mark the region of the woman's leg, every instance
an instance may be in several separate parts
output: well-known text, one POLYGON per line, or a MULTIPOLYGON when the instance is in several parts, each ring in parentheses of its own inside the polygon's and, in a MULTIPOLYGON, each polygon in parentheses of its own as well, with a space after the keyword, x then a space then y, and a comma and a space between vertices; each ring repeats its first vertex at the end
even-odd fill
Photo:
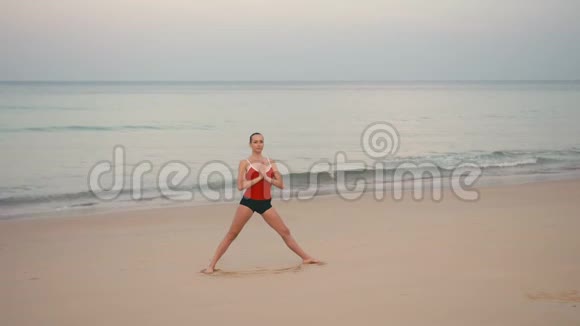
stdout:
POLYGON ((313 258, 304 251, 298 244, 291 234, 289 228, 285 224, 277 212, 274 207, 272 207, 263 213, 262 216, 267 223, 280 235, 288 247, 299 256, 303 259, 303 263, 309 264, 310 263, 319 263, 319 261, 313 258))
POLYGON ((217 248, 215 253, 209 265, 206 269, 202 270, 203 273, 212 273, 217 263, 222 256, 226 251, 230 245, 241 231, 247 222, 253 214, 253 211, 249 208, 243 205, 239 205, 235 214, 231 225, 229 230, 217 248))

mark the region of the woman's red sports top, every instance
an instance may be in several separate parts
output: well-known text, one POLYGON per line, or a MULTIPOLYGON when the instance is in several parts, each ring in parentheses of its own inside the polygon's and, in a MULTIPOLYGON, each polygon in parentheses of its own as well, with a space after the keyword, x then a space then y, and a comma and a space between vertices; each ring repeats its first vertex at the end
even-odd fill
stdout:
MULTIPOLYGON (((243 195, 244 197, 256 200, 266 200, 271 199, 271 184, 263 179, 257 183, 252 186, 245 191, 243 195)), ((253 166, 249 160, 247 160, 250 166, 245 175, 246 180, 251 180, 257 178, 260 174, 253 166)), ((271 163, 268 157, 269 169, 266 173, 267 176, 271 178, 275 175, 271 163)))

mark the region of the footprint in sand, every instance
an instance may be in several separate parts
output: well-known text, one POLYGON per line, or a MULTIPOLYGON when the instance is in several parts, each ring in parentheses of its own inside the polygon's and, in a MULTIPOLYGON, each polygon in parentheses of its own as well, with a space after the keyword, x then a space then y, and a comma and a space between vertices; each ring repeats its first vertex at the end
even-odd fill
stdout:
POLYGON ((249 270, 233 271, 234 270, 227 271, 219 269, 215 269, 213 273, 209 274, 204 273, 205 268, 199 272, 207 276, 228 277, 239 277, 255 275, 272 274, 292 273, 296 273, 301 271, 305 269, 309 265, 326 265, 325 261, 312 264, 300 264, 295 266, 278 268, 258 268, 249 270))
POLYGON ((580 302, 580 295, 579 291, 575 290, 568 290, 570 291, 554 292, 545 292, 527 293, 526 295, 529 299, 537 301, 554 301, 568 303, 576 302, 580 302))

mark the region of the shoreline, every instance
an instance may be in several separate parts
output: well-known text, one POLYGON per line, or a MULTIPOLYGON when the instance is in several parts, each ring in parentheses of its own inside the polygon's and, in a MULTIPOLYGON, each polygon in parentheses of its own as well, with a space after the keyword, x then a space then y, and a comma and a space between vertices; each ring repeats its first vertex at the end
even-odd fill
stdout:
MULTIPOLYGON (((199 207, 219 205, 238 205, 240 198, 236 197, 236 199, 229 201, 225 201, 193 200, 185 202, 175 201, 170 200, 153 205, 134 205, 135 201, 131 201, 133 206, 101 207, 78 207, 63 209, 58 211, 31 213, 23 213, 15 215, 5 216, 0 216, 0 221, 6 221, 24 219, 50 219, 62 217, 84 217, 94 215, 103 215, 146 211, 151 210, 161 210, 174 208, 199 207)), ((563 173, 552 175, 532 175, 486 176, 476 181, 476 186, 470 187, 469 190, 474 190, 487 188, 506 187, 539 183, 580 180, 580 174, 576 172, 571 172, 567 174, 563 173)), ((288 202, 296 201, 301 202, 315 200, 315 198, 323 198, 327 197, 336 198, 342 197, 336 191, 322 194, 318 194, 309 199, 298 199, 295 194, 289 199, 282 199, 278 197, 272 197, 275 202, 283 201, 288 202)), ((369 196, 375 189, 367 189, 361 193, 351 192, 348 194, 358 194, 362 197, 369 196)), ((450 188, 447 180, 443 180, 441 190, 442 192, 449 191, 450 188)), ((387 197, 392 197, 393 192, 387 185, 384 191, 387 197)), ((403 191, 405 198, 412 191, 403 186, 403 191)), ((427 186, 433 180, 424 180, 427 186)), ((408 184, 413 181, 407 181, 408 184)))

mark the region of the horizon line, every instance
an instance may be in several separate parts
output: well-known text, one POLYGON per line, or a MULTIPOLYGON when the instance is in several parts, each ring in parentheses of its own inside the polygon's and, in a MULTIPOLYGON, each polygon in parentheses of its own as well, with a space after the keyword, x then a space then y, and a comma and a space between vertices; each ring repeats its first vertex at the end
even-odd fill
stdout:
POLYGON ((103 80, 97 79, 93 80, 87 79, 85 80, 0 80, 0 83, 93 83, 97 82, 106 83, 147 83, 151 82, 198 83, 290 83, 322 83, 326 82, 339 83, 373 82, 378 83, 393 83, 416 82, 504 82, 580 82, 580 79, 479 79, 418 79, 366 80, 327 80, 323 79, 319 80, 235 80, 156 80, 103 80))

